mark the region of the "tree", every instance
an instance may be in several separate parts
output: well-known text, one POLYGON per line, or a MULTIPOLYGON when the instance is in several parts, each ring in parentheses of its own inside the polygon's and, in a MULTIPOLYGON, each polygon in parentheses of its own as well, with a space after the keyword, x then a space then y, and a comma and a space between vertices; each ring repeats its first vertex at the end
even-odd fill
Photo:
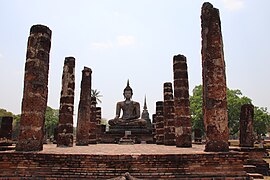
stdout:
POLYGON ((59 111, 58 109, 54 109, 48 106, 47 105, 45 116, 45 128, 47 135, 47 137, 52 137, 50 136, 54 135, 54 132, 55 126, 56 128, 59 120, 59 111))
MULTIPOLYGON (((244 104, 250 104, 253 102, 250 98, 243 96, 240 90, 230 90, 228 87, 227 91, 228 119, 228 125, 231 137, 232 136, 237 136, 239 131, 239 126, 240 116, 241 106, 244 104)), ((202 104, 202 85, 198 85, 200 86, 196 86, 193 90, 193 94, 190 98, 190 104, 192 123, 192 127, 193 129, 198 128, 202 130, 203 133, 204 131, 203 119, 202 104)), ((261 108, 255 107, 254 112, 254 130, 258 135, 260 134, 264 134, 266 133, 268 128, 270 128, 270 117, 268 113, 267 112, 266 108, 261 108)))
POLYGON ((270 116, 268 112, 267 113, 267 108, 263 108, 255 107, 254 110, 254 131, 256 132, 257 136, 259 139, 267 133, 269 128, 270 128, 270 116))
POLYGON ((98 103, 102 103, 102 101, 100 100, 100 96, 101 97, 103 96, 99 93, 101 92, 96 89, 91 89, 91 96, 96 98, 96 100, 98 103))
POLYGON ((193 90, 193 94, 190 98, 190 109, 191 113, 192 127, 193 131, 195 129, 200 129, 203 133, 204 131, 204 124, 203 120, 202 103, 203 103, 202 96, 202 85, 197 85, 193 90))

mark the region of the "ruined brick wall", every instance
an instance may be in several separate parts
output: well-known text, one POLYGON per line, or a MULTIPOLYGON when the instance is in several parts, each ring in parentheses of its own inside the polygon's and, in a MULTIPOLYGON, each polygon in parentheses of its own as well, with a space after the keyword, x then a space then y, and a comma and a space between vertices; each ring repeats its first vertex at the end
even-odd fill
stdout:
POLYGON ((49 54, 51 46, 51 36, 52 32, 48 27, 41 25, 33 25, 30 30, 30 35, 28 41, 25 68, 24 85, 24 89, 22 103, 22 108, 20 124, 20 130, 18 140, 16 147, 16 151, 39 151, 43 149, 43 140, 44 132, 45 114, 47 105, 48 87, 49 59, 49 54))
POLYGON ((156 144, 160 145, 164 144, 164 122, 163 109, 163 105, 164 105, 163 101, 157 101, 156 104, 156 144))
POLYGON ((172 84, 171 82, 167 82, 165 83, 164 84, 164 104, 163 108, 164 118, 164 145, 174 145, 176 144, 175 139, 175 122, 174 115, 175 117, 174 106, 174 100, 173 95, 172 84))
POLYGON ((254 106, 251 104, 245 104, 241 106, 240 119, 240 147, 254 147, 254 137, 253 126, 254 110, 254 106))
POLYGON ((79 105, 78 112, 77 126, 76 139, 76 145, 82 145, 87 146, 89 142, 90 119, 91 117, 91 77, 92 71, 90 68, 86 67, 85 66, 83 72, 82 70, 81 90, 79 105))
POLYGON ((190 111, 189 90, 188 75, 187 68, 186 57, 182 55, 176 55, 178 56, 174 56, 173 61, 174 83, 174 94, 175 126, 175 130, 176 146, 179 147, 192 147, 192 133, 191 124, 190 111))
POLYGON ((17 179, 21 178, 28 179, 49 179, 53 178, 66 179, 106 179, 115 178, 129 172, 133 177, 141 179, 198 179, 203 178, 204 180, 219 179, 232 179, 243 180, 249 178, 243 167, 244 159, 247 158, 245 154, 241 153, 189 154, 162 154, 150 155, 146 154, 132 155, 125 154, 117 155, 102 155, 80 154, 54 154, 32 153, 7 153, 0 152, 0 179, 3 178, 17 179))
POLYGON ((201 33, 202 39, 202 63, 203 85, 203 108, 204 120, 206 135, 206 142, 205 151, 229 151, 228 141, 229 137, 228 124, 227 101, 226 94, 226 85, 225 64, 223 50, 223 44, 221 30, 221 24, 219 14, 219 10, 213 7, 213 5, 209 3, 204 3, 202 7, 201 14, 201 23, 202 29, 201 33))
POLYGON ((62 146, 67 147, 72 147, 73 145, 73 120, 74 104, 74 100, 75 78, 75 58, 73 57, 66 57, 64 63, 62 78, 62 88, 60 101, 59 116, 58 131, 57 146, 60 147, 62 146))

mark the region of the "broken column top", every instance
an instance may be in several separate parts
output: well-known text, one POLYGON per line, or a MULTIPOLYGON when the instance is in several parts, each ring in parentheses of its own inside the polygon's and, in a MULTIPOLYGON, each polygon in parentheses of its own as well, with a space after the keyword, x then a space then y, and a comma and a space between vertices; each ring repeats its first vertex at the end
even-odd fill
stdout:
POLYGON ((44 33, 48 34, 49 37, 51 37, 52 31, 46 26, 38 24, 39 25, 33 25, 30 30, 30 34, 33 33, 44 33))
POLYGON ((87 72, 92 73, 92 72, 91 68, 85 67, 84 68, 82 72, 87 72))
POLYGON ((74 62, 75 65, 75 58, 71 56, 69 57, 65 57, 65 63, 68 62, 74 62))
POLYGON ((186 62, 186 57, 184 55, 178 54, 180 55, 175 55, 173 58, 173 64, 180 61, 186 62))

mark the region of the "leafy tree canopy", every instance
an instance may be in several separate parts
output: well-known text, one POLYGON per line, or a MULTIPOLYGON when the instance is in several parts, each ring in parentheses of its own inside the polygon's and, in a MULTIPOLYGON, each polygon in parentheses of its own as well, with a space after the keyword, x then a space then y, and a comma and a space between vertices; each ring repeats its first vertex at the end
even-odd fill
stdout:
MULTIPOLYGON (((233 90, 227 89, 227 93, 228 113, 228 124, 230 132, 230 135, 236 135, 239 131, 239 126, 240 114, 241 106, 244 104, 251 104, 252 102, 253 101, 249 98, 245 96, 243 96, 241 91, 237 89, 238 90, 233 90)), ((193 89, 193 93, 191 97, 190 98, 190 105, 192 121, 192 125, 193 129, 197 128, 202 130, 203 133, 204 131, 203 117, 202 106, 202 85, 198 85, 193 89)), ((266 108, 262 108, 256 107, 254 109, 254 130, 258 135, 267 133, 267 131, 270 127, 270 116, 266 108)))

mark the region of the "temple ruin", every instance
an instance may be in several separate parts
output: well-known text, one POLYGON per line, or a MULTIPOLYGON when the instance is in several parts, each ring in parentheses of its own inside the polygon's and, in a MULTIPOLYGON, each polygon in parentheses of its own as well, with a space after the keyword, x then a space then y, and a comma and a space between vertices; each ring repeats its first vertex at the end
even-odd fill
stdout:
POLYGON ((201 10, 201 25, 202 31, 201 30, 202 43, 202 65, 203 87, 203 107, 204 123, 206 134, 206 142, 205 151, 213 152, 220 151, 229 151, 228 139, 229 141, 228 119, 226 89, 227 88, 226 83, 225 65, 223 49, 223 45, 221 29, 221 24, 219 14, 219 10, 213 7, 213 5, 209 3, 204 3, 201 10))
POLYGON ((91 118, 91 93, 92 71, 90 68, 86 67, 85 66, 82 72, 81 89, 81 91, 79 104, 78 113, 77 125, 76 140, 76 145, 87 146, 89 143, 90 120, 91 118))
POLYGON ((192 147, 192 137, 191 121, 190 112, 189 91, 189 87, 188 76, 186 58, 184 55, 176 55, 178 56, 174 56, 173 60, 174 82, 174 99, 175 121, 175 128, 176 146, 179 147, 192 147))
POLYGON ((175 139, 175 122, 174 115, 175 117, 174 106, 174 100, 173 95, 172 84, 171 82, 167 82, 165 83, 164 84, 164 104, 163 108, 164 126, 164 145, 174 145, 176 144, 175 139))
POLYGON ((49 59, 49 55, 51 46, 51 36, 52 32, 48 27, 41 25, 33 25, 30 30, 30 35, 28 39, 28 43, 27 50, 25 67, 24 86, 21 117, 20 124, 20 130, 18 140, 16 147, 16 151, 41 151, 43 148, 44 124, 45 122, 45 114, 47 106, 48 88, 49 59))
POLYGON ((66 57, 64 63, 62 78, 62 88, 60 101, 59 116, 58 130, 57 145, 59 147, 72 147, 73 145, 73 123, 74 101, 75 79, 75 58, 73 57, 66 57))

